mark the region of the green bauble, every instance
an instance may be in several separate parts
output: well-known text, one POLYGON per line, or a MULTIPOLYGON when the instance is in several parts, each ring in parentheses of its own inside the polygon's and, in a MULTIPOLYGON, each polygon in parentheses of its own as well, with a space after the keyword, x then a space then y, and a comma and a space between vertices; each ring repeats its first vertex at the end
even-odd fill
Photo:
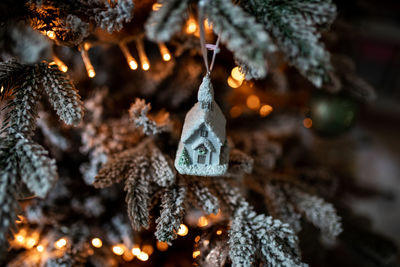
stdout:
POLYGON ((354 124, 358 109, 357 103, 352 99, 345 95, 340 94, 336 95, 325 93, 318 93, 311 98, 310 105, 310 117, 312 120, 312 127, 318 134, 328 136, 337 136, 347 131, 354 124))

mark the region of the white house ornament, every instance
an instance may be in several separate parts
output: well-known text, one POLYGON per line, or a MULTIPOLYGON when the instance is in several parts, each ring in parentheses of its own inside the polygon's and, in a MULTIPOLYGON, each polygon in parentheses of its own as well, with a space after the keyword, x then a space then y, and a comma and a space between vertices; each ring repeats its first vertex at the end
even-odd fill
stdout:
POLYGON ((219 106, 214 100, 214 91, 208 74, 203 79, 198 92, 198 101, 187 114, 184 123, 180 141, 178 147, 174 165, 180 174, 184 174, 202 176, 221 176, 225 174, 228 168, 229 152, 226 137, 226 120, 219 106))

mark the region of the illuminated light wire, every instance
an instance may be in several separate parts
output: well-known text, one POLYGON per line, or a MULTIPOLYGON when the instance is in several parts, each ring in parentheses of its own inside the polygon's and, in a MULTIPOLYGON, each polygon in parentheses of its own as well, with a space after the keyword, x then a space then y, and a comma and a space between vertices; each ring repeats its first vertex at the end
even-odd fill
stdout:
POLYGON ((138 68, 138 64, 137 62, 130 52, 126 44, 127 43, 120 43, 119 45, 121 50, 123 53, 125 57, 128 64, 132 70, 136 70, 138 68))
POLYGON ((150 69, 150 64, 144 49, 143 40, 141 39, 137 39, 136 42, 136 44, 140 60, 141 64, 143 70, 146 71, 150 69))
POLYGON ((164 43, 158 43, 159 49, 161 54, 164 61, 170 61, 171 59, 171 55, 168 49, 164 43))
POLYGON ((85 67, 87 71, 88 76, 91 78, 95 77, 96 74, 93 65, 91 63, 87 50, 85 50, 81 45, 81 54, 85 67))
POLYGON ((59 70, 61 70, 63 72, 67 72, 68 70, 68 68, 63 61, 60 60, 57 56, 53 55, 53 59, 54 63, 58 66, 59 70))

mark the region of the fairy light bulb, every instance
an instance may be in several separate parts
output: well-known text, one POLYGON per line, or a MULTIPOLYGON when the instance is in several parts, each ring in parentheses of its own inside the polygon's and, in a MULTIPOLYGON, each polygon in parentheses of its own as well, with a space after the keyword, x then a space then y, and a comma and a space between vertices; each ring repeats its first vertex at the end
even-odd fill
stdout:
POLYGON ((201 251, 197 250, 193 252, 192 256, 193 258, 197 258, 200 254, 200 252, 201 251))
POLYGON ((140 250, 139 246, 135 245, 132 249, 131 251, 133 255, 138 256, 141 252, 141 248, 140 250))
POLYGON ((88 76, 91 78, 95 77, 96 73, 92 64, 91 63, 87 50, 83 49, 85 48, 81 46, 81 54, 85 67, 87 71, 88 76))
POLYGON ((241 72, 238 66, 236 66, 236 67, 232 69, 231 74, 232 78, 239 82, 241 82, 245 79, 245 75, 241 72))
POLYGON ((37 240, 33 237, 29 237, 25 239, 27 240, 26 241, 25 244, 28 249, 29 249, 35 246, 37 242, 37 240))
POLYGON ((162 6, 162 4, 160 3, 154 3, 152 6, 152 10, 154 11, 158 11, 162 6))
POLYGON ((125 43, 121 43, 120 46, 120 48, 124 55, 128 64, 132 70, 136 70, 138 68, 138 64, 137 62, 130 52, 126 44, 125 43))
POLYGON ((198 220, 198 226, 200 227, 204 227, 208 225, 208 220, 205 216, 201 216, 198 220))
POLYGON ((180 226, 177 232, 178 235, 182 236, 186 236, 188 233, 188 227, 186 225, 182 224, 180 224, 180 226))
POLYGON ((144 49, 143 41, 142 39, 138 39, 136 42, 138 52, 141 64, 143 70, 146 71, 150 69, 150 64, 144 49))
POLYGON ((50 30, 46 32, 46 35, 51 39, 55 39, 56 37, 56 35, 54 31, 52 31, 50 30))
POLYGON ((222 230, 217 230, 216 233, 217 235, 221 235, 222 234, 222 230))
POLYGON ((142 251, 138 256, 137 254, 137 258, 142 261, 147 261, 149 259, 149 255, 146 253, 142 251))
POLYGON ((64 247, 67 245, 67 240, 65 238, 61 238, 55 242, 54 246, 59 249, 60 249, 64 247))
POLYGON ((164 43, 160 43, 158 44, 160 52, 164 61, 170 61, 171 59, 171 55, 168 49, 164 43))
POLYGON ((23 244, 25 240, 25 237, 23 235, 19 234, 15 236, 15 240, 20 244, 23 244))
POLYGON ((63 61, 60 60, 57 56, 53 55, 53 60, 54 62, 62 72, 67 72, 68 70, 68 68, 63 61))
POLYGON ((38 245, 36 248, 37 251, 39 252, 43 252, 44 250, 44 249, 43 245, 38 245))
POLYGON ((259 111, 261 117, 265 117, 269 115, 273 110, 273 107, 269 105, 262 105, 259 111))
POLYGON ((113 253, 120 256, 120 255, 124 254, 125 250, 125 249, 124 245, 120 244, 116 245, 115 244, 112 248, 113 253))
POLYGON ((237 88, 241 86, 242 85, 242 81, 239 81, 235 79, 230 76, 229 76, 227 80, 228 85, 232 88, 237 88))
POLYGON ((100 248, 102 247, 102 243, 103 244, 101 239, 99 238, 93 238, 91 241, 91 242, 93 246, 93 247, 100 248))
POLYGON ((186 29, 186 33, 191 34, 195 33, 197 29, 197 24, 195 19, 191 17, 191 18, 188 19, 186 29))

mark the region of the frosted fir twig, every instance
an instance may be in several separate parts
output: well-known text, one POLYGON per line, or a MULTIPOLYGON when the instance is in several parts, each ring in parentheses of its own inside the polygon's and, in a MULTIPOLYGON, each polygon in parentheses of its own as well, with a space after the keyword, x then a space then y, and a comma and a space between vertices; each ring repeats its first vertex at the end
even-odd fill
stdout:
POLYGON ((266 52, 271 51, 269 44, 272 43, 268 35, 265 31, 262 25, 256 22, 255 18, 246 13, 243 9, 233 4, 231 0, 214 0, 212 1, 200 1, 199 8, 204 10, 203 12, 211 23, 212 23, 214 32, 220 35, 222 41, 234 54, 235 58, 244 63, 252 72, 257 73, 257 77, 264 77, 267 72, 266 58, 265 57, 266 52))
POLYGON ((183 23, 186 16, 187 10, 190 0, 165 0, 160 2, 162 5, 159 10, 152 12, 148 20, 145 25, 146 34, 149 39, 158 42, 164 42, 169 41, 174 34, 181 29, 183 23))
POLYGON ((196 180, 188 182, 188 190, 193 203, 197 204, 197 206, 203 210, 208 214, 217 214, 219 210, 219 203, 218 199, 214 196, 206 186, 198 180, 196 180))
POLYGON ((327 26, 332 22, 336 12, 335 5, 329 0, 290 1, 270 0, 253 0, 251 1, 241 1, 241 5, 246 11, 255 16, 258 22, 264 24, 266 30, 272 35, 276 42, 279 49, 284 52, 289 63, 293 65, 317 87, 321 87, 323 83, 329 80, 328 72, 332 69, 329 58, 329 54, 319 40, 320 36, 318 30, 322 25, 327 26))

